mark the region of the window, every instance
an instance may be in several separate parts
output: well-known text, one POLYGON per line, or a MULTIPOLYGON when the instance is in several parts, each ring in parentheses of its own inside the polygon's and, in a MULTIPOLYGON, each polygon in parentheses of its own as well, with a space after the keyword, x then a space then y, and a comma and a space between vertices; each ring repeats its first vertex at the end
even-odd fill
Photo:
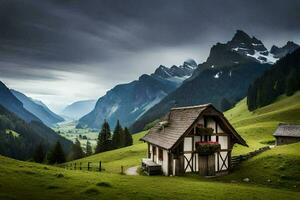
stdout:
POLYGON ((158 156, 159 160, 162 161, 163 161, 163 150, 161 149, 159 149, 158 156))

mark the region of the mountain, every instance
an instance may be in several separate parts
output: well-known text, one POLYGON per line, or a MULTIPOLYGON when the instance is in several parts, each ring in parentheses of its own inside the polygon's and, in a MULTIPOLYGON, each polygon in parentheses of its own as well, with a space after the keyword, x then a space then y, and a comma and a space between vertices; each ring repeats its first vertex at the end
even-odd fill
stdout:
POLYGON ((72 142, 64 138, 45 125, 41 122, 35 121, 27 122, 23 120, 13 113, 11 112, 1 105, 0 106, 0 154, 3 155, 23 160, 30 159, 33 155, 36 148, 39 144, 43 144, 45 151, 51 147, 59 140, 65 151, 66 152, 70 150, 72 142))
POLYGON ((247 102, 249 110, 254 110, 260 107, 266 106, 275 101, 277 97, 283 94, 290 96, 294 94, 298 90, 300 90, 300 48, 299 48, 293 52, 288 54, 277 62, 272 68, 268 70, 254 81, 249 88, 247 96, 247 102))
POLYGON ((274 56, 274 57, 278 58, 282 58, 283 57, 287 54, 291 53, 296 50, 296 49, 300 47, 299 45, 291 41, 288 41, 287 44, 286 44, 282 47, 281 48, 274 45, 272 46, 270 51, 274 56))
POLYGON ((268 51, 262 42, 255 37, 251 37, 243 31, 238 30, 230 41, 226 43, 218 43, 211 48, 209 56, 205 62, 199 65, 199 67, 194 71, 192 76, 183 82, 183 84, 150 109, 131 126, 131 132, 137 132, 143 130, 145 125, 157 119, 166 113, 172 107, 211 103, 220 110, 221 108, 221 102, 224 98, 231 103, 234 103, 238 100, 246 96, 247 91, 250 84, 266 70, 270 68, 278 59, 274 57, 274 55, 268 51))
POLYGON ((22 119, 27 122, 36 121, 41 121, 37 117, 24 108, 22 102, 16 98, 6 86, 0 80, 0 105, 1 105, 11 112, 15 114, 22 119))
POLYGON ((80 119, 77 127, 82 127, 87 126, 87 127, 99 129, 105 118, 113 128, 118 118, 123 126, 129 126, 149 109, 159 102, 168 94, 173 91, 187 78, 188 78, 197 67, 196 61, 189 59, 179 66, 173 66, 170 68, 163 66, 158 67, 153 74, 149 75, 145 74, 139 77, 139 79, 126 84, 117 85, 98 100, 95 107, 91 112, 80 119))
POLYGON ((64 119, 51 111, 47 106, 40 101, 34 100, 28 97, 22 93, 14 90, 11 90, 12 94, 19 100, 23 103, 23 107, 30 112, 40 119, 45 125, 50 126, 51 126, 59 122, 65 121, 64 120, 64 119))
POLYGON ((95 100, 85 100, 81 101, 78 101, 71 104, 64 108, 61 114, 64 116, 65 116, 72 119, 76 119, 76 120, 82 117, 92 111, 95 106, 95 105, 97 101, 95 100))

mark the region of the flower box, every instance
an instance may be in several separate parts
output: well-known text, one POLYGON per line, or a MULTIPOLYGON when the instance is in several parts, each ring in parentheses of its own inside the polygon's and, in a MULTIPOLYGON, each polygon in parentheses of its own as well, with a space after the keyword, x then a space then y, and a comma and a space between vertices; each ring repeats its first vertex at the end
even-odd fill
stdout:
POLYGON ((196 142, 196 150, 199 155, 204 155, 204 156, 213 154, 218 151, 219 151, 221 147, 219 143, 217 142, 196 142))

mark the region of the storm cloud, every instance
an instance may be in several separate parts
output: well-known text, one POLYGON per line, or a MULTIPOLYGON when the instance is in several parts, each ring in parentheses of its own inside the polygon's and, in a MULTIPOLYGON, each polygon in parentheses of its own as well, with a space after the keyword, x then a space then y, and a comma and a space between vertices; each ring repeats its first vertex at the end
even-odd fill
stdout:
POLYGON ((260 39, 269 47, 274 44, 281 46, 289 40, 300 43, 299 35, 300 31, 300 2, 296 0, 281 1, 277 0, 253 1, 227 0, 136 0, 0 0, 0 77, 9 87, 13 87, 34 97, 40 98, 54 108, 58 108, 62 105, 78 99, 99 97, 116 84, 133 80, 143 73, 150 73, 160 64, 166 65, 179 64, 188 58, 193 58, 199 62, 204 62, 213 43, 227 41, 232 37, 236 29, 241 29, 260 39))

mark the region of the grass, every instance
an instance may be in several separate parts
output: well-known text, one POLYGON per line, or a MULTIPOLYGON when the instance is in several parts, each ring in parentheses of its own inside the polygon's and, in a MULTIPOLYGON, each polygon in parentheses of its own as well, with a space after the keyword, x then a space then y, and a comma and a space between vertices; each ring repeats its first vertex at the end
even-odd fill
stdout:
POLYGON ((142 176, 130 176, 107 173, 66 170, 60 168, 25 162, 18 161, 0 156, 0 199, 43 199, 41 200, 63 199, 156 199, 212 199, 228 200, 235 199, 242 199, 246 200, 251 199, 265 199, 274 200, 285 199, 296 200, 299 196, 299 192, 263 187, 259 187, 252 184, 238 183, 226 183, 203 180, 198 177, 164 177, 158 176, 154 177, 142 176), (59 178, 57 174, 64 174, 59 178))
MULTIPOLYGON (((105 171, 99 172, 69 170, 27 162, 18 161, 0 156, 0 199, 108 199, 207 199, 246 199, 267 199, 271 200, 282 199, 298 199, 300 183, 300 143, 278 147, 263 153, 245 162, 235 171, 227 176, 211 180, 194 175, 182 177, 168 177, 128 176, 119 174, 121 165, 126 168, 140 164, 140 159, 146 156, 146 144, 138 140, 146 133, 146 131, 133 135, 134 146, 128 147, 98 154, 76 161, 77 162, 92 162, 97 163, 101 160, 105 171), (247 184, 241 180, 248 177, 251 181, 247 184)), ((275 103, 252 112, 247 111, 245 98, 232 109, 226 112, 225 115, 249 145, 249 148, 238 146, 234 149, 234 154, 242 154, 258 148, 273 140, 272 134, 280 122, 295 123, 300 123, 300 91, 291 97, 280 97, 275 103)))
POLYGON ((249 148, 245 147, 239 145, 234 148, 233 153, 235 155, 246 153, 254 150, 266 145, 265 144, 275 139, 272 135, 276 129, 279 123, 283 122, 288 123, 300 123, 300 92, 298 92, 290 97, 282 96, 278 98, 276 102, 267 106, 258 109, 253 112, 248 111, 246 103, 246 99, 244 99, 240 102, 232 109, 226 112, 225 111, 225 115, 230 122, 242 137, 245 139, 249 146, 249 148))
POLYGON ((241 166, 231 174, 227 176, 221 177, 220 180, 233 181, 241 182, 243 178, 249 178, 251 183, 254 184, 266 185, 274 187, 283 188, 287 188, 294 189, 300 191, 300 152, 299 154, 300 147, 300 143, 294 143, 296 144, 285 145, 276 147, 253 158, 247 161, 243 162, 241 166))
POLYGON ((121 166, 124 166, 125 170, 131 166, 135 166, 140 164, 141 158, 146 157, 147 148, 146 144, 138 140, 147 133, 147 131, 143 131, 143 132, 133 135, 133 143, 134 145, 127 147, 110 151, 98 154, 81 159, 75 161, 78 163, 82 162, 83 163, 91 162, 97 164, 98 164, 100 160, 105 171, 106 172, 113 173, 117 173, 121 172, 121 166))
POLYGON ((17 138, 21 135, 20 134, 12 130, 8 129, 7 130, 6 128, 5 133, 10 135, 16 138, 17 138))

